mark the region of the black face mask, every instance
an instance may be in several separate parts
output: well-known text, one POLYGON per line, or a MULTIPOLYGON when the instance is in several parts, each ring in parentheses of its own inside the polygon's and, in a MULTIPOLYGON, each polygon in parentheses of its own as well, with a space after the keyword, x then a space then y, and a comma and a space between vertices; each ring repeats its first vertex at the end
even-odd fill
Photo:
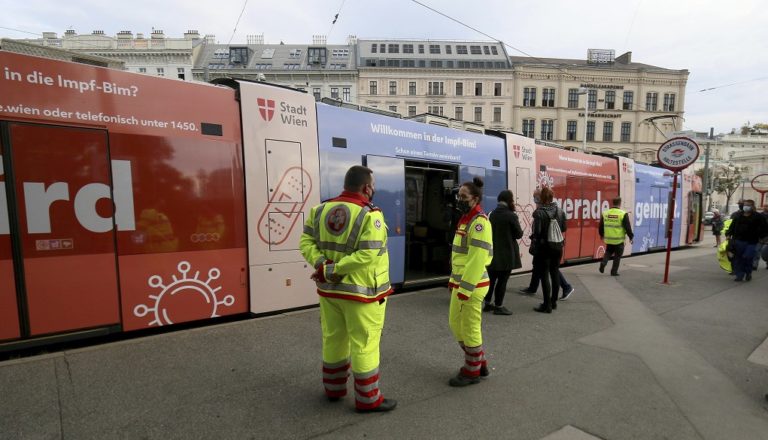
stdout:
POLYGON ((464 200, 458 200, 456 204, 456 209, 462 214, 467 214, 471 209, 469 205, 469 202, 464 200))
POLYGON ((744 206, 744 204, 742 203, 738 203, 738 206, 739 210, 743 210, 744 206))

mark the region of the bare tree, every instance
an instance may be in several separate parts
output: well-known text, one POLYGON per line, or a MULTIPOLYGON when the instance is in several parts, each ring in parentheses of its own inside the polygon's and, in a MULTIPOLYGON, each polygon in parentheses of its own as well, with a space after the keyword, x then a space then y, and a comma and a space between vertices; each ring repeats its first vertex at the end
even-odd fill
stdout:
POLYGON ((725 213, 728 213, 730 205, 730 201, 733 195, 742 183, 745 167, 741 167, 734 165, 725 165, 713 168, 713 191, 716 192, 725 194, 726 198, 725 213))

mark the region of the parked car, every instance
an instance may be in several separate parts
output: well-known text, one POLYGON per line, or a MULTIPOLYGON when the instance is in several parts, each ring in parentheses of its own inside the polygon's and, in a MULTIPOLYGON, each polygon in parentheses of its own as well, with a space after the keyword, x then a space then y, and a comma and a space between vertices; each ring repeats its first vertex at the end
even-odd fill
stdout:
POLYGON ((711 223, 715 213, 709 211, 707 212, 705 212, 703 218, 703 223, 706 225, 712 224, 711 223))

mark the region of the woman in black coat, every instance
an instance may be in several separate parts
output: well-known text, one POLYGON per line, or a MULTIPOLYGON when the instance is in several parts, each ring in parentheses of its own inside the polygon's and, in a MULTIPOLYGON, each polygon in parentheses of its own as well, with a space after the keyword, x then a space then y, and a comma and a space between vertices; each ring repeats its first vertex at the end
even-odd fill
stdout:
POLYGON ((502 305, 504 299, 507 283, 512 270, 522 267, 517 239, 521 239, 523 234, 518 217, 514 209, 514 198, 512 192, 508 190, 502 190, 497 197, 498 205, 489 217, 492 228, 493 240, 493 258, 491 263, 487 268, 490 280, 489 290, 484 300, 485 304, 483 311, 491 311, 498 315, 510 315, 513 313, 502 305), (494 303, 490 304, 493 297, 495 297, 494 303))

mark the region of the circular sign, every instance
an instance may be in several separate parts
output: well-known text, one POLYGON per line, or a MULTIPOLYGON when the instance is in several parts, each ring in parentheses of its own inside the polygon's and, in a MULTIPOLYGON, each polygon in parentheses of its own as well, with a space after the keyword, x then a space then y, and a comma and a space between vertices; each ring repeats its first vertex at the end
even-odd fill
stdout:
POLYGON ((768 193, 768 174, 760 174, 753 178, 751 182, 751 185, 754 190, 761 193, 768 193))
POLYGON ((667 141, 661 145, 657 153, 658 160, 661 166, 672 171, 679 171, 686 168, 692 164, 698 159, 700 150, 698 144, 690 138, 684 137, 675 137, 667 141))

